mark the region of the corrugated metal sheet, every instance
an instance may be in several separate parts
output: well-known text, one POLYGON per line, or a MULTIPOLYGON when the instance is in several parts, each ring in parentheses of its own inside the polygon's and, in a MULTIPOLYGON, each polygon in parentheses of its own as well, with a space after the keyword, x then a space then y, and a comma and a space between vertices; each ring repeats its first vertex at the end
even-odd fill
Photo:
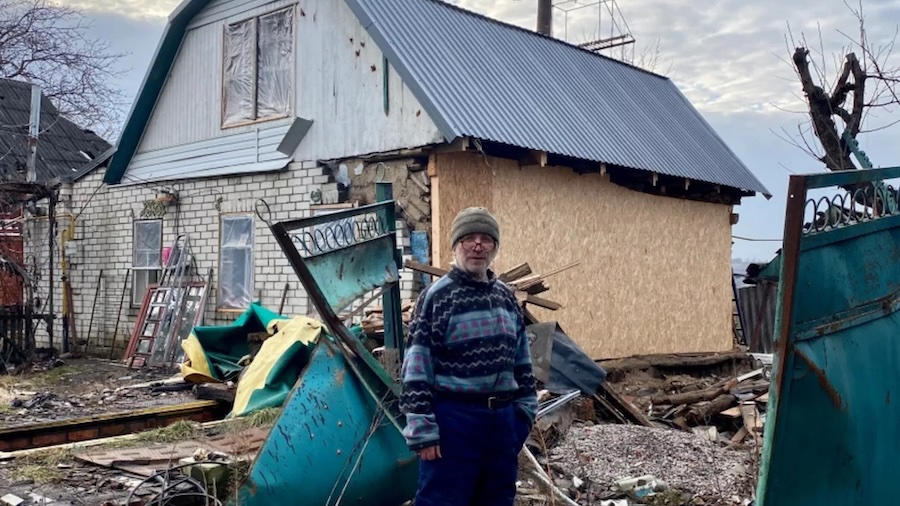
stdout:
MULTIPOLYGON (((62 116, 47 97, 42 97, 40 125, 41 129, 37 151, 36 172, 38 181, 45 182, 55 178, 71 179, 81 174, 80 170, 110 149, 111 145, 96 134, 79 126, 62 116)), ((28 156, 28 137, 31 103, 31 85, 26 82, 0 78, 0 179, 24 181, 26 174, 25 168, 28 156)))
POLYGON ((140 153, 134 156, 123 180, 129 182, 143 182, 208 177, 279 170, 287 166, 292 157, 277 151, 277 147, 291 125, 270 126, 267 128, 257 128, 251 131, 168 148, 140 153))
POLYGON ((758 284, 739 288, 737 292, 738 302, 742 317, 742 326, 749 351, 756 353, 774 353, 775 324, 777 303, 777 284, 763 281, 758 284))
POLYGON ((555 154, 681 177, 769 194, 770 193, 722 141, 671 80, 532 32, 481 16, 437 0, 345 0, 428 111, 448 140, 462 135, 555 154))

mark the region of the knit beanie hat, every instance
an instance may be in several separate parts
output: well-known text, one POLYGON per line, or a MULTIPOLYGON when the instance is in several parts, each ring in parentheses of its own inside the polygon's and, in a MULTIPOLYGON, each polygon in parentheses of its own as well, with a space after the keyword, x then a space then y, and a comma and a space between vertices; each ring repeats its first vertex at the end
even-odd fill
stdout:
POLYGON ((464 236, 475 233, 480 233, 491 236, 495 241, 499 243, 499 226, 496 220, 487 209, 480 207, 472 207, 461 210, 453 221, 451 227, 451 247, 455 247, 457 242, 464 236))

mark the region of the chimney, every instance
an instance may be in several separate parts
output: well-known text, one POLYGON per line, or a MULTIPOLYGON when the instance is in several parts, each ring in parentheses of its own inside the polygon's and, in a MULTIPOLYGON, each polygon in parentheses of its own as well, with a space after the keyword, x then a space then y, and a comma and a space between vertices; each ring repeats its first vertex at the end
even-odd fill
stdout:
POLYGON ((548 36, 552 36, 552 0, 538 0, 537 19, 537 32, 548 36))

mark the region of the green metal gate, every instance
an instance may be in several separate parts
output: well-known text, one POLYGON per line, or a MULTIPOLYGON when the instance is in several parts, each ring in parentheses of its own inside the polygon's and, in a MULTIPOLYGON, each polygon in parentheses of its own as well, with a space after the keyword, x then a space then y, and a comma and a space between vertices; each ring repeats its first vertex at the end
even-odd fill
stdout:
POLYGON ((900 448, 900 311, 900 216, 897 190, 881 182, 900 177, 900 167, 796 176, 790 179, 781 266, 775 360, 758 490, 759 506, 807 506, 897 504, 900 448), (809 197, 824 190, 832 194, 825 197, 809 197))

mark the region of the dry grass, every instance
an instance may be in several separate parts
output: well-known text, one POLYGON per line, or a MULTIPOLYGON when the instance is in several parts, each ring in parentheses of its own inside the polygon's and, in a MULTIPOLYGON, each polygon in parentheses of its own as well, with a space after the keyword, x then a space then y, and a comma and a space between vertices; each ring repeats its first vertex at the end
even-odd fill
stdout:
POLYGON ((253 412, 247 416, 231 419, 216 427, 211 432, 216 434, 231 433, 243 431, 258 427, 273 426, 277 420, 281 413, 281 408, 268 408, 253 412))
POLYGON ((79 372, 76 367, 66 365, 45 371, 34 373, 28 373, 0 376, 0 390, 11 390, 15 387, 23 390, 50 387, 60 382, 63 377, 79 372))
POLYGON ((69 449, 52 449, 34 453, 19 458, 15 467, 11 469, 14 480, 31 480, 36 484, 44 484, 56 482, 61 480, 63 476, 63 472, 58 466, 61 464, 72 462, 74 458, 73 450, 69 449))

